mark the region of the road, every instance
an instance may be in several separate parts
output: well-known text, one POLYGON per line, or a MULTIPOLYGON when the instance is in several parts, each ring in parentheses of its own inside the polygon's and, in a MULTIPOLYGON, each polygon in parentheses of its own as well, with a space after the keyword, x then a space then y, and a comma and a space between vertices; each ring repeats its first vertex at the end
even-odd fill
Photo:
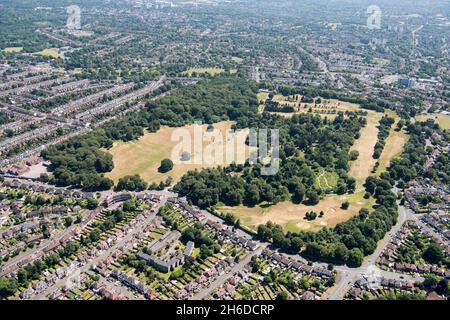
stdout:
POLYGON ((219 287, 229 279, 234 274, 238 272, 244 268, 251 261, 252 257, 256 256, 261 254, 264 249, 267 248, 268 244, 262 244, 258 249, 252 252, 239 262, 228 272, 220 276, 214 281, 213 281, 209 287, 202 290, 188 300, 201 300, 213 293, 213 291, 219 287))
MULTIPOLYGON (((407 280, 423 280, 423 278, 406 275, 399 273, 384 271, 375 266, 377 260, 386 247, 390 242, 391 238, 398 232, 406 221, 415 219, 413 212, 405 207, 400 205, 398 200, 398 221, 378 244, 374 253, 365 259, 362 265, 358 268, 351 268, 344 266, 338 266, 334 268, 338 272, 338 276, 335 290, 329 295, 329 300, 341 300, 349 289, 354 283, 356 281, 364 275, 375 275, 398 280, 402 279, 407 280)), ((395 193, 399 191, 398 189, 394 188, 395 193)))

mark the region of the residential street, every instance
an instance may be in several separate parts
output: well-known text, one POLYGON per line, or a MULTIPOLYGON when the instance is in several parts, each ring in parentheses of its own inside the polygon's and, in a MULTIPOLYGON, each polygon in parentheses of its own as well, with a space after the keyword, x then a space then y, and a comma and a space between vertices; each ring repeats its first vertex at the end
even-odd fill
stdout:
POLYGON ((252 252, 239 262, 228 272, 220 276, 207 288, 202 290, 197 294, 190 298, 189 300, 201 300, 213 293, 216 288, 220 287, 224 283, 235 273, 243 269, 245 265, 247 265, 251 260, 253 256, 260 255, 264 249, 269 245, 267 244, 261 244, 259 248, 252 252))
MULTIPOLYGON (((161 206, 164 205, 167 199, 163 199, 158 206, 155 207, 155 211, 151 214, 135 229, 128 233, 125 237, 120 240, 110 248, 104 251, 98 256, 91 260, 86 264, 77 270, 81 273, 85 272, 91 269, 92 267, 108 257, 115 251, 125 245, 131 242, 134 237, 144 230, 147 225, 155 218, 156 214, 161 206)), ((59 280, 53 285, 49 287, 34 298, 40 300, 46 299, 52 294, 58 290, 65 285, 70 277, 69 275, 64 278, 59 280)))

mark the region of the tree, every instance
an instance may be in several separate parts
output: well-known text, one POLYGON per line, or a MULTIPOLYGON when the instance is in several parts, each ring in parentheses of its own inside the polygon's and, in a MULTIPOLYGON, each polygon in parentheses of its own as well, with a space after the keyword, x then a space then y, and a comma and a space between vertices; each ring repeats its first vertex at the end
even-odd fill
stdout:
POLYGON ((89 238, 91 242, 95 242, 99 240, 101 235, 101 231, 97 228, 93 229, 89 235, 89 238))
POLYGON ((159 172, 162 173, 166 173, 172 170, 174 165, 172 161, 173 160, 167 159, 163 159, 161 162, 160 167, 158 169, 159 172))
POLYGON ((306 192, 305 188, 303 184, 300 183, 296 185, 293 190, 292 200, 293 202, 298 204, 302 202, 304 200, 305 192, 306 192))
POLYGON ((437 286, 438 282, 434 277, 428 277, 426 278, 425 278, 422 284, 422 285, 425 290, 429 292, 435 290, 436 286, 437 286))
POLYGON ((347 261, 347 265, 350 267, 358 267, 362 264, 364 256, 362 251, 358 248, 354 248, 349 251, 349 255, 347 261))
POLYGON ((308 201, 308 205, 315 205, 319 203, 320 199, 320 198, 317 192, 312 190, 307 193, 308 201))
POLYGON ((213 254, 213 250, 212 250, 209 248, 204 244, 203 243, 200 247, 200 252, 199 257, 203 260, 204 260, 213 254))
POLYGON ((115 189, 117 191, 127 190, 130 191, 143 191, 147 189, 147 183, 138 175, 130 175, 119 179, 119 180, 115 189))
POLYGON ((98 205, 98 201, 94 198, 92 197, 88 197, 87 200, 87 209, 92 210, 96 209, 98 205))
POLYGON ((445 279, 440 280, 436 287, 436 291, 438 294, 447 296, 449 293, 449 283, 448 279, 447 279, 443 278, 445 279))
POLYGON ((245 195, 245 204, 251 207, 254 206, 260 202, 260 194, 259 190, 256 185, 251 184, 247 187, 245 195))
POLYGON ((441 247, 438 244, 432 243, 427 248, 423 253, 423 256, 424 260, 432 264, 440 264, 444 257, 444 254, 441 247))
POLYGON ((1 279, 0 277, 0 297, 2 298, 6 298, 15 294, 18 289, 18 281, 14 278, 6 278, 2 277, 1 279))
POLYGON ((347 185, 343 183, 339 183, 336 189, 336 193, 339 195, 341 195, 345 194, 348 190, 347 185))
POLYGON ((359 156, 359 152, 356 150, 352 150, 349 155, 350 160, 352 161, 357 160, 359 156))
POLYGON ((272 238, 272 230, 268 227, 265 225, 259 225, 257 229, 257 233, 258 237, 259 238, 263 241, 270 241, 272 238))
POLYGON ((65 217, 64 220, 64 224, 66 228, 72 225, 73 221, 74 220, 70 217, 65 217))
POLYGON ((301 238, 297 237, 293 237, 290 242, 291 244, 290 251, 296 253, 300 252, 300 251, 303 246, 303 242, 301 238))
POLYGON ((286 291, 282 291, 278 293, 276 297, 276 300, 288 300, 288 296, 289 297, 286 291))
POLYGON ((122 206, 123 211, 128 212, 136 211, 138 207, 138 204, 135 198, 134 199, 130 199, 123 202, 123 208, 122 206))
POLYGON ((315 220, 317 216, 317 214, 315 212, 311 211, 312 212, 307 212, 305 216, 305 219, 309 221, 315 220))
POLYGON ((348 209, 350 204, 348 203, 350 202, 346 201, 342 203, 341 207, 343 210, 347 210, 348 209))
POLYGON ((260 268, 260 262, 259 264, 258 260, 254 260, 251 265, 252 267, 252 273, 256 273, 259 272, 260 268))
POLYGON ((41 173, 39 179, 41 181, 45 183, 47 183, 49 181, 49 177, 47 173, 41 173))

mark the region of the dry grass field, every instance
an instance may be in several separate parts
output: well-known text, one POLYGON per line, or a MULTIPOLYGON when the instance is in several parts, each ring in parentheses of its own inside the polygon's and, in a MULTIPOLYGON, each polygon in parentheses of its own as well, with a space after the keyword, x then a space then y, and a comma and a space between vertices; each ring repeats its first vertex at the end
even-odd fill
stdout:
MULTIPOLYGON (((292 113, 272 112, 269 113, 280 115, 287 118, 291 117, 295 114, 302 113, 308 113, 311 109, 313 114, 332 119, 336 117, 338 112, 355 111, 359 109, 359 105, 334 99, 324 99, 320 97, 315 97, 313 103, 309 103, 301 102, 302 96, 300 95, 291 96, 287 97, 282 95, 275 95, 272 99, 280 104, 280 105, 291 106, 296 110, 292 113), (322 99, 320 103, 316 103, 318 98, 322 99)), ((376 113, 372 111, 369 111, 369 115, 372 116, 372 115, 376 116, 376 113)), ((264 108, 260 108, 261 112, 264 108)))
POLYGON ((263 206, 258 206, 251 208, 243 206, 234 207, 222 206, 217 208, 220 212, 231 213, 240 219, 243 224, 254 230, 261 224, 271 221, 283 226, 286 231, 296 232, 301 230, 312 231, 317 231, 324 227, 334 227, 340 222, 348 220, 357 214, 362 207, 371 208, 374 204, 374 199, 363 199, 363 192, 351 195, 335 196, 327 196, 315 206, 308 206, 301 204, 294 204, 291 202, 285 202, 272 206, 267 207, 263 206), (321 210, 325 213, 323 217, 318 217, 313 221, 308 221, 303 219, 308 211, 313 211, 319 214, 321 210), (341 204, 348 200, 351 206, 346 210, 341 209, 341 204))
POLYGON ((239 57, 231 57, 231 58, 230 60, 234 62, 239 63, 243 62, 243 59, 239 57))
POLYGON ((3 49, 3 52, 8 53, 18 53, 22 51, 23 49, 23 47, 10 47, 3 49))
POLYGON ((450 116, 448 115, 441 114, 437 115, 433 114, 423 114, 416 116, 415 120, 416 119, 418 121, 425 121, 428 119, 432 119, 439 124, 439 126, 443 129, 450 130, 450 116))
MULTIPOLYGON (((189 164, 187 163, 175 164, 173 170, 167 173, 160 173, 158 170, 161 161, 166 158, 171 158, 172 152, 175 146, 179 144, 179 139, 172 139, 172 135, 178 128, 162 127, 157 133, 147 133, 138 140, 127 142, 116 142, 112 148, 107 151, 113 156, 114 166, 114 170, 106 175, 115 181, 126 175, 139 174, 147 183, 164 181, 170 175, 176 183, 187 171, 197 169, 208 167, 218 167, 214 164, 189 164)), ((248 134, 248 130, 243 130, 240 132, 236 133, 236 145, 240 142, 240 146, 245 150, 244 160, 248 158, 249 149, 245 145, 245 140, 248 134)), ((228 121, 215 124, 214 128, 219 131, 223 136, 223 144, 225 147, 226 141, 226 132, 230 130, 233 122, 228 121)), ((182 127, 190 134, 193 144, 194 134, 194 125, 182 127)), ((201 128, 203 134, 207 134, 207 125, 203 125, 201 128)), ((211 143, 204 140, 203 147, 204 150, 211 143)), ((234 156, 238 155, 235 148, 234 156)), ((192 148, 190 154, 193 155, 192 148)), ((210 138, 213 135, 209 134, 210 138)))
POLYGON ((374 148, 377 141, 377 136, 379 131, 377 127, 379 120, 374 114, 373 116, 368 118, 367 125, 361 129, 360 133, 360 138, 356 140, 351 150, 359 151, 359 155, 356 160, 351 162, 350 170, 349 171, 349 175, 355 178, 357 183, 356 192, 362 191, 364 189, 363 185, 366 179, 371 173, 376 161, 372 156, 374 152, 374 148))
POLYGON ((64 58, 64 53, 62 53, 59 49, 53 48, 49 48, 51 49, 45 49, 42 51, 35 54, 38 55, 55 58, 64 58))
POLYGON ((385 171, 389 166, 391 160, 398 156, 402 153, 404 147, 408 140, 408 135, 402 131, 398 132, 393 130, 392 129, 390 134, 386 140, 384 149, 379 159, 380 164, 376 172, 377 176, 378 175, 385 171))
POLYGON ((207 73, 211 75, 216 75, 225 72, 225 70, 221 68, 213 67, 208 67, 202 68, 198 67, 200 68, 193 68, 189 69, 182 73, 190 78, 193 74, 194 73, 199 74, 203 74, 207 73))

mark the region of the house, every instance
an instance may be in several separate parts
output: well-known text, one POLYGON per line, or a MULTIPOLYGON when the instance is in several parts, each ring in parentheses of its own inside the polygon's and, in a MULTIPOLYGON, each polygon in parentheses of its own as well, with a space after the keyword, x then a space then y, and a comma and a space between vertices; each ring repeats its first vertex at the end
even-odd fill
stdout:
POLYGON ((247 241, 248 240, 242 237, 239 237, 237 240, 237 242, 240 246, 245 247, 246 247, 247 241))
POLYGON ((289 268, 290 267, 292 263, 291 260, 284 256, 282 256, 281 259, 281 261, 280 261, 284 266, 289 268))
POLYGON ((394 269, 401 271, 405 271, 406 269, 405 265, 402 263, 395 263, 394 267, 396 268, 394 269))
POLYGON ((141 252, 137 253, 137 258, 144 260, 149 264, 159 271, 165 273, 167 273, 178 267, 178 266, 184 262, 185 256, 181 254, 175 257, 170 259, 169 261, 165 261, 154 255, 151 256, 145 253, 141 252))
POLYGON ((417 271, 420 273, 429 273, 431 268, 429 267, 431 266, 422 265, 418 265, 417 267, 417 271))
POLYGON ((147 288, 147 290, 144 295, 147 299, 152 300, 156 298, 157 294, 155 290, 151 288, 147 288))
POLYGON ((214 293, 213 297, 217 299, 221 299, 224 295, 225 297, 226 292, 224 288, 222 287, 221 287, 214 293))
POLYGON ((358 279, 355 283, 356 286, 360 288, 364 288, 368 287, 368 283, 369 284, 367 279, 361 278, 363 279, 358 279))
POLYGON ((352 299, 356 299, 360 297, 362 294, 362 290, 359 288, 352 288, 352 290, 350 292, 350 296, 352 299))
POLYGON ((195 247, 195 246, 194 242, 190 241, 186 244, 186 246, 184 250, 183 254, 185 257, 186 258, 192 258, 192 254, 195 247))
POLYGON ((98 294, 106 300, 121 300, 121 296, 115 292, 112 288, 106 286, 99 289, 98 294))
POLYGON ((313 271, 317 276, 322 277, 331 277, 332 275, 332 271, 328 270, 329 269, 318 267, 314 267, 313 271))
POLYGON ((408 272, 415 272, 417 271, 417 267, 413 264, 410 264, 406 263, 405 265, 404 263, 405 269, 408 272))
POLYGON ((291 265, 291 268, 296 271, 300 271, 302 266, 302 264, 297 261, 293 261, 291 265))
POLYGON ((235 286, 239 283, 241 279, 238 275, 234 275, 229 281, 231 285, 232 284, 234 286, 235 286))
POLYGON ((184 288, 180 290, 175 293, 174 298, 178 300, 182 300, 187 298, 189 295, 189 294, 184 288))
POLYGON ((226 292, 227 295, 232 296, 234 295, 236 291, 234 286, 232 284, 228 283, 227 282, 224 286, 224 288, 226 292))
POLYGON ((307 274, 311 274, 312 273, 314 268, 312 268, 314 267, 306 264, 303 264, 301 268, 301 272, 302 271, 307 274))
POLYGON ((34 289, 30 288, 24 291, 20 294, 20 298, 24 299, 28 299, 35 293, 34 289))
POLYGON ((445 273, 442 269, 436 266, 432 266, 431 268, 431 272, 435 274, 443 276, 445 273))
POLYGON ((412 291, 414 288, 414 282, 410 280, 406 282, 406 289, 410 291, 412 291))
POLYGON ((380 283, 382 287, 389 287, 389 279, 382 277, 384 278, 382 278, 380 283))
POLYGON ((314 293, 310 291, 306 291, 305 293, 301 295, 300 299, 303 300, 315 300, 315 295, 314 293))

